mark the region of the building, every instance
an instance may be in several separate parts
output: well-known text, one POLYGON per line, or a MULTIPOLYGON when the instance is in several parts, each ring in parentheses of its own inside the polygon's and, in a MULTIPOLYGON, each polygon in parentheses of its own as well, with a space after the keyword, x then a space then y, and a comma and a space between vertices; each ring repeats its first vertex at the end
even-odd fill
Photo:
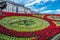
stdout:
POLYGON ((30 9, 23 6, 23 5, 16 3, 15 2, 7 1, 7 5, 6 9, 2 10, 8 12, 10 12, 21 13, 31 13, 31 10, 30 9))

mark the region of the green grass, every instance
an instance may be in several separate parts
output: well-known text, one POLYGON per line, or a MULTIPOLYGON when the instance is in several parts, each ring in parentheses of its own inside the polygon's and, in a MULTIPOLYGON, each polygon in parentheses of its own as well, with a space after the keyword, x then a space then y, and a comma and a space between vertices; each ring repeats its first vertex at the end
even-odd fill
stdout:
POLYGON ((38 32, 38 30, 42 30, 49 26, 49 23, 46 21, 42 19, 33 17, 20 16, 12 16, 14 17, 10 16, 12 17, 6 17, 0 20, 0 24, 7 28, 13 30, 11 29, 18 31, 24 31, 25 32, 37 30, 38 32), (21 20, 27 20, 27 22, 24 21, 24 22, 21 20), (10 23, 11 23, 11 24, 10 25, 10 23), (12 23, 13 23, 13 24, 12 25, 12 23))
POLYGON ((31 38, 23 38, 13 37, 5 35, 0 33, 0 40, 31 40, 31 38))
POLYGON ((59 39, 60 40, 60 33, 56 35, 50 40, 58 40, 59 39))

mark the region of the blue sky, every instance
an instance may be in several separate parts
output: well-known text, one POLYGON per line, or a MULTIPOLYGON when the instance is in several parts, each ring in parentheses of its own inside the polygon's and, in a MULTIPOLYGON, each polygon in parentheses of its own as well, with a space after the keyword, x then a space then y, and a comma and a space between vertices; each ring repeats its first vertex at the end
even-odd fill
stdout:
POLYGON ((60 0, 10 0, 15 2, 21 4, 28 8, 30 8, 30 9, 43 14, 60 14, 60 0))

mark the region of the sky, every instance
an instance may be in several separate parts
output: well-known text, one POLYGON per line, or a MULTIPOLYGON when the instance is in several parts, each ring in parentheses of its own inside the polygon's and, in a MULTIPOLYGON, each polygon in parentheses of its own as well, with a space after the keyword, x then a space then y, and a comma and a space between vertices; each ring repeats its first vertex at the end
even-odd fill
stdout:
POLYGON ((20 4, 26 6, 24 7, 30 8, 30 9, 40 13, 43 14, 60 14, 60 0, 11 0, 9 1, 13 1, 20 4))

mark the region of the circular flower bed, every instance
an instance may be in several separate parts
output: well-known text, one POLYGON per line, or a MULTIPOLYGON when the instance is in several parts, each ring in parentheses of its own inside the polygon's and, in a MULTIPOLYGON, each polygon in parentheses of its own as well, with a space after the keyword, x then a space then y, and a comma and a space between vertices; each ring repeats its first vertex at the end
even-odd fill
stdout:
POLYGON ((29 38, 29 37, 35 37, 40 40, 41 39, 42 40, 42 39, 46 39, 46 40, 49 39, 55 35, 60 32, 59 30, 59 28, 56 27, 56 25, 50 20, 46 18, 43 19, 39 17, 35 17, 30 14, 14 14, 14 13, 10 13, 8 14, 6 13, 3 16, 0 17, 0 31, 2 33, 10 36, 15 36, 15 37, 25 37, 25 38, 28 37, 29 38), (39 38, 41 38, 39 39, 39 38))

